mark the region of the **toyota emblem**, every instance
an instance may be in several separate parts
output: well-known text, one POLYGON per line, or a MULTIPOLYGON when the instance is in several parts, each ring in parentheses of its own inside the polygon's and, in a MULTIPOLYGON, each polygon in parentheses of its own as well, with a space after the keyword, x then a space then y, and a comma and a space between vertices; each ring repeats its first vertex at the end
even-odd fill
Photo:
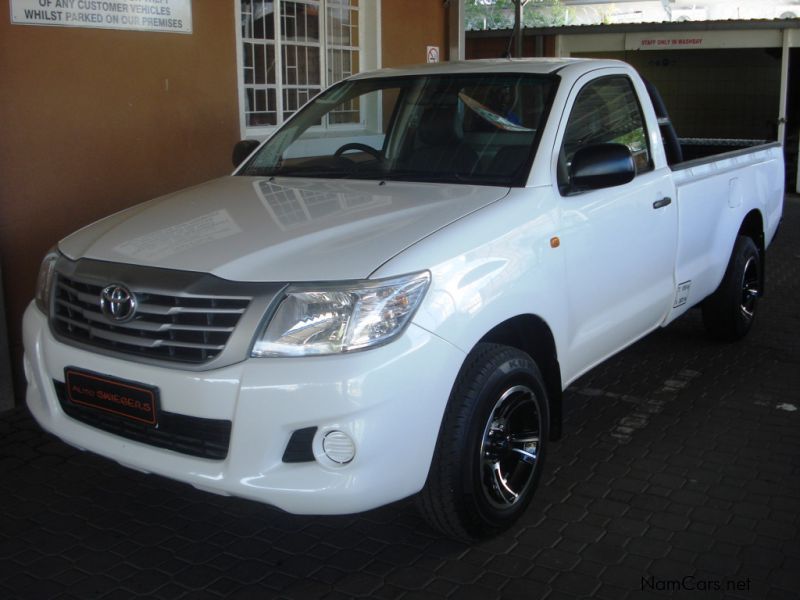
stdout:
POLYGON ((114 284, 106 287, 101 291, 100 298, 100 306, 103 313, 110 321, 123 322, 130 320, 134 316, 136 309, 136 300, 134 295, 123 285, 114 284))

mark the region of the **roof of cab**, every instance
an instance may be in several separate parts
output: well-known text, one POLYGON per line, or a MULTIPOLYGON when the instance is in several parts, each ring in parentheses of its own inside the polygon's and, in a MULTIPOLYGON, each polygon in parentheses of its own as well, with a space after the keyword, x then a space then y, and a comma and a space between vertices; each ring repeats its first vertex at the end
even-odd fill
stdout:
POLYGON ((593 68, 621 65, 620 61, 601 59, 567 58, 527 58, 515 59, 487 59, 445 62, 417 65, 400 68, 386 68, 374 71, 366 72, 355 75, 350 79, 357 79, 379 77, 389 77, 413 75, 454 74, 469 73, 519 73, 548 74, 553 73, 565 67, 581 65, 593 68))

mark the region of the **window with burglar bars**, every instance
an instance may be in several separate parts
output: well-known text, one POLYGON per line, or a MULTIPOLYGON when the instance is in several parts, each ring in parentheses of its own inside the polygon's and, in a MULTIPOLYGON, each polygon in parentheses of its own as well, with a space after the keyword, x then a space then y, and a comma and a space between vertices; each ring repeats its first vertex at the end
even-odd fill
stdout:
MULTIPOLYGON (((251 134, 281 124, 321 90, 359 71, 361 44, 359 28, 359 12, 365 10, 357 0, 241 0, 238 4, 240 12, 242 110, 245 130, 251 134)), ((362 118, 356 102, 326 116, 325 126, 359 124, 362 118)))

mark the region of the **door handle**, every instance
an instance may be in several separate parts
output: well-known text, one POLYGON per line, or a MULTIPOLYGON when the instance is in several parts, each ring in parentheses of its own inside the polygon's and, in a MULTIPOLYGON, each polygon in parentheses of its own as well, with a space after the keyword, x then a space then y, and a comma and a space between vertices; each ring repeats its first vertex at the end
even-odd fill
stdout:
POLYGON ((669 205, 672 201, 670 197, 665 197, 661 199, 654 202, 653 203, 653 207, 654 209, 658 209, 669 205))

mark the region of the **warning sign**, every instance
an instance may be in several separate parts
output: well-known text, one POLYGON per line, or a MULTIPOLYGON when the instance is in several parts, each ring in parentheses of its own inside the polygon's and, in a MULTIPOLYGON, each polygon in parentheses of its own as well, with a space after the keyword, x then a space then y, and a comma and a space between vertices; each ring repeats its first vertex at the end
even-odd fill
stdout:
POLYGON ((115 29, 183 33, 192 33, 191 0, 11 0, 11 22, 15 24, 115 29))
POLYGON ((665 37, 642 39, 640 42, 640 49, 662 49, 673 48, 700 47, 703 43, 703 38, 698 36, 690 36, 688 37, 665 37))
POLYGON ((625 44, 627 50, 661 50, 694 49, 709 47, 707 36, 707 32, 686 32, 680 33, 655 35, 651 34, 641 34, 635 33, 626 35, 625 44))

